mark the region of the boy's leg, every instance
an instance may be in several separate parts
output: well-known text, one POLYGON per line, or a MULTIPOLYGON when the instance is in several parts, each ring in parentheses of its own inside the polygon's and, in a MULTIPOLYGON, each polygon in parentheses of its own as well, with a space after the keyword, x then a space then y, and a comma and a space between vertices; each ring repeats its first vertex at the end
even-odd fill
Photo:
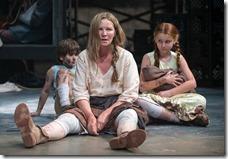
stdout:
POLYGON ((72 103, 70 103, 69 94, 69 88, 68 84, 62 83, 64 84, 60 84, 57 89, 60 101, 60 103, 61 107, 68 106, 72 103))
POLYGON ((57 91, 59 96, 60 102, 61 107, 68 106, 71 104, 70 101, 69 95, 70 89, 68 84, 69 76, 68 78, 69 74, 68 75, 67 70, 61 69, 60 69, 58 73, 57 79, 58 83, 57 91))
POLYGON ((146 135, 145 131, 141 129, 137 129, 138 117, 136 111, 132 109, 128 109, 126 110, 125 110, 119 114, 115 122, 115 124, 117 128, 117 137, 113 138, 109 143, 111 148, 114 149, 119 149, 132 148, 140 146, 145 140, 146 139, 146 135))

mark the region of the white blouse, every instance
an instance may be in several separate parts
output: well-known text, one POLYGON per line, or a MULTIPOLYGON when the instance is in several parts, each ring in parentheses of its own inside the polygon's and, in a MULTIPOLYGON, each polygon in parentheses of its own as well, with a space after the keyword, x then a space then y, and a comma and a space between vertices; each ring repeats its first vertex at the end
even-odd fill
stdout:
POLYGON ((75 99, 74 102, 84 99, 89 100, 89 96, 97 96, 102 97, 114 95, 120 95, 117 101, 124 101, 132 103, 138 98, 139 80, 139 76, 137 66, 133 56, 130 52, 118 46, 119 58, 116 64, 117 74, 118 72, 118 82, 111 83, 111 80, 113 72, 113 67, 111 66, 108 71, 103 75, 96 63, 90 62, 88 55, 87 50, 83 50, 79 55, 77 59, 76 69, 75 80, 73 87, 73 91, 75 99))
MULTIPOLYGON (((162 69, 169 69, 171 68, 177 71, 177 65, 176 61, 177 55, 175 52, 171 51, 170 50, 171 55, 170 59, 168 60, 170 61, 164 62, 160 60, 159 59, 160 64, 159 62, 159 68, 162 69)), ((151 65, 154 65, 154 60, 155 62, 154 55, 154 51, 152 52, 147 53, 148 58, 149 57, 151 65)))

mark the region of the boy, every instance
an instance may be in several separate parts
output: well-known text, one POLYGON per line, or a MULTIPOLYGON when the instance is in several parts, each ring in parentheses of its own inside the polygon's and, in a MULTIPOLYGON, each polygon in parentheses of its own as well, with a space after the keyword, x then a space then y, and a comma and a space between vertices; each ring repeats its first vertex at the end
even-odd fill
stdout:
POLYGON ((76 60, 80 50, 79 44, 74 40, 72 39, 66 39, 61 41, 60 40, 57 51, 57 55, 58 61, 62 64, 60 65, 55 65, 50 68, 47 72, 45 83, 42 89, 38 104, 38 106, 36 112, 32 112, 30 116, 38 116, 40 115, 46 101, 50 92, 52 86, 54 87, 55 91, 56 92, 54 97, 55 99, 55 111, 57 115, 61 114, 64 110, 71 108, 74 106, 72 95, 72 85, 75 74, 75 70, 76 60))

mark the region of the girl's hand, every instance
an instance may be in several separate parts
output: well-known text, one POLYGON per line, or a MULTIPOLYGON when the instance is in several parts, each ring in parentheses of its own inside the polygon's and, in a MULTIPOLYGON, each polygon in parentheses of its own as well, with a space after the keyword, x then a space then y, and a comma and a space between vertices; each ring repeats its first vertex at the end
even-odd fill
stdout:
POLYGON ((172 74, 170 70, 164 77, 167 84, 171 84, 175 86, 177 86, 181 84, 182 79, 179 77, 178 78, 178 74, 172 74))

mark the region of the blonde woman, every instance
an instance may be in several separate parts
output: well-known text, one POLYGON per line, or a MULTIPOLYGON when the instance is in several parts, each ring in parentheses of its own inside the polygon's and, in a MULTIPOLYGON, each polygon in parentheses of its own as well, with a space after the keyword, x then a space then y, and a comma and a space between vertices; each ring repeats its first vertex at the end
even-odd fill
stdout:
POLYGON ((56 140, 64 138, 67 134, 82 134, 86 133, 97 136, 100 133, 108 132, 114 133, 118 136, 113 138, 109 141, 111 149, 126 149, 140 146, 146 140, 146 134, 144 130, 144 126, 147 121, 147 114, 139 107, 134 106, 133 103, 138 97, 139 81, 139 76, 137 70, 137 66, 132 54, 123 48, 125 40, 125 35, 118 21, 114 15, 108 12, 103 12, 98 14, 92 19, 89 32, 89 38, 87 48, 79 54, 76 65, 76 75, 75 82, 73 87, 74 101, 77 107, 66 111, 54 121, 41 128, 35 126, 28 112, 28 108, 24 105, 20 105, 16 108, 15 115, 15 120, 17 125, 21 131, 23 141, 26 147, 31 147, 37 144, 52 140, 56 140))

